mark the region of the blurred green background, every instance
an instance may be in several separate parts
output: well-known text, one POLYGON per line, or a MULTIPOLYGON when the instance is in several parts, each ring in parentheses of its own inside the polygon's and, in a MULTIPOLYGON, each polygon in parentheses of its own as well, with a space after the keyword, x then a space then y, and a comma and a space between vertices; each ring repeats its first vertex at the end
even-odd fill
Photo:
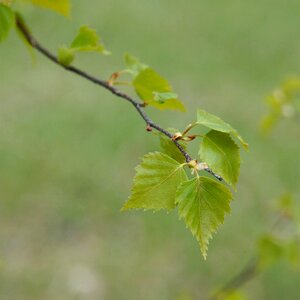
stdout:
MULTIPOLYGON (((174 213, 133 212, 121 213, 119 209, 129 194, 135 167, 145 152, 158 149, 158 139, 145 131, 145 125, 131 106, 98 87, 74 75, 64 71, 36 53, 34 63, 25 47, 13 33, 0 49, 0 296, 2 300, 69 299, 207 299, 208 295, 242 268, 255 251, 258 237, 271 226, 275 199, 286 190, 299 196, 299 143, 300 137, 299 120, 283 121, 267 140, 258 134, 258 123, 265 110, 263 100, 283 79, 293 75, 300 75, 300 4, 299 0, 229 1, 132 0, 88 1, 73 0, 72 19, 66 19, 54 13, 22 5, 21 10, 35 35, 45 46, 54 51, 60 46, 70 42, 81 24, 88 24, 98 30, 113 56, 105 57, 96 54, 80 55, 75 64, 102 78, 108 78, 110 74, 123 68, 122 54, 128 52, 139 57, 171 81, 174 88, 188 108, 188 113, 148 111, 152 118, 164 127, 177 127, 181 129, 196 118, 196 108, 200 107, 221 117, 233 125, 251 145, 250 153, 244 153, 241 175, 231 214, 210 244, 207 261, 203 260, 196 241, 174 213)), ((300 272, 280 262, 243 287, 250 299, 299 299, 300 272)))

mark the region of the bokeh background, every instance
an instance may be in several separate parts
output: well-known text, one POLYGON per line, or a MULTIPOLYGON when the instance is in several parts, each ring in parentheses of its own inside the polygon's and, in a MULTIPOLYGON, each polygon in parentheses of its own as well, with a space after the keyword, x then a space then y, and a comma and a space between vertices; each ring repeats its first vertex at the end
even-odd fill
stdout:
MULTIPOLYGON (((258 123, 265 110, 263 99, 285 78, 300 74, 300 2, 296 0, 225 1, 135 0, 85 1, 73 0, 72 18, 68 19, 51 12, 27 6, 19 7, 36 37, 47 47, 55 52, 58 47, 71 41, 81 24, 88 24, 98 30, 113 56, 106 57, 95 54, 79 55, 75 64, 102 78, 108 78, 110 74, 123 68, 123 53, 128 52, 139 57, 169 79, 188 109, 188 113, 149 111, 152 118, 164 127, 183 127, 195 119, 198 107, 218 115, 236 127, 250 144, 251 151, 244 154, 240 179, 230 215, 210 244, 207 261, 203 260, 196 241, 178 218, 175 211, 171 213, 132 212, 120 213, 120 208, 129 194, 135 167, 145 152, 158 149, 158 139, 145 131, 145 125, 131 106, 98 87, 61 69, 38 54, 33 59, 14 32, 0 48, 0 297, 4 300, 66 299, 205 299, 244 266, 256 250, 257 238, 271 227, 276 198, 286 191, 299 195, 299 120, 288 120, 281 123, 268 139, 259 136, 258 123)), ((244 286, 244 290, 250 299, 299 299, 300 271, 292 270, 284 263, 277 263, 244 286)))

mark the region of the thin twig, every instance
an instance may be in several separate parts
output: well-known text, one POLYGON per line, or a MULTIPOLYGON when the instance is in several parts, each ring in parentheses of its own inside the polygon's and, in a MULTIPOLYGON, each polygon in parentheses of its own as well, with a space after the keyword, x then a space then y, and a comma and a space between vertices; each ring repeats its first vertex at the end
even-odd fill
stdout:
MULTIPOLYGON (((16 17, 16 25, 19 30, 23 35, 30 45, 43 55, 53 62, 66 70, 76 74, 108 90, 113 94, 131 103, 135 108, 139 114, 146 123, 147 129, 154 128, 168 137, 172 139, 173 135, 168 131, 164 129, 152 121, 145 112, 143 108, 145 103, 141 103, 135 100, 130 96, 120 91, 106 81, 95 77, 73 66, 67 66, 59 62, 58 58, 54 55, 47 49, 42 46, 33 36, 30 31, 25 24, 23 20, 22 21, 18 15, 16 17)), ((186 162, 190 162, 192 159, 190 155, 183 148, 178 141, 173 140, 174 143, 179 150, 185 158, 186 162)), ((216 178, 221 181, 222 179, 219 175, 215 174, 211 169, 204 170, 211 174, 216 178)))

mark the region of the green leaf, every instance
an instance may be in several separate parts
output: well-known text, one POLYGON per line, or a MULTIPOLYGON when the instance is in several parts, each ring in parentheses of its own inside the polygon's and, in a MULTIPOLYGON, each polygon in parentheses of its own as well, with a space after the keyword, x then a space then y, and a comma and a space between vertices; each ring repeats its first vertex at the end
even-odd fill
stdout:
MULTIPOLYGON (((160 133, 159 135, 160 137, 160 146, 162 150, 162 152, 166 154, 180 163, 185 163, 185 158, 183 155, 174 143, 170 138, 160 133)), ((186 143, 178 141, 184 150, 188 149, 187 148, 186 143)), ((173 134, 179 131, 175 129, 169 129, 167 130, 173 134)))
POLYGON ((205 126, 211 129, 222 132, 233 134, 241 143, 245 149, 248 149, 248 145, 233 127, 218 117, 203 110, 199 109, 198 108, 197 115, 197 120, 196 124, 205 126))
POLYGON ((211 236, 224 221, 225 213, 230 213, 230 203, 232 196, 230 190, 220 183, 204 176, 200 176, 182 183, 178 188, 176 195, 176 204, 178 204, 178 210, 179 218, 184 220, 187 226, 199 242, 201 251, 205 259, 206 257, 209 240, 213 237, 211 236))
POLYGON ((141 63, 139 59, 138 58, 131 55, 127 53, 124 56, 124 58, 125 64, 128 69, 134 76, 139 75, 137 74, 143 70, 148 67, 146 64, 141 63))
POLYGON ((232 139, 228 133, 211 130, 204 136, 201 145, 199 153, 201 160, 207 163, 210 168, 216 173, 220 175, 230 184, 235 186, 239 176, 240 160, 239 148, 236 144, 232 139))
POLYGON ((13 11, 7 6, 3 4, 0 4, 0 43, 6 38, 11 28, 13 27, 15 23, 15 19, 13 11))
POLYGON ((75 57, 75 53, 80 52, 98 52, 107 56, 109 53, 105 48, 95 30, 90 28, 87 26, 82 26, 79 31, 79 32, 73 41, 70 47, 60 47, 58 51, 58 58, 59 62, 65 65, 71 64, 75 57))
POLYGON ((132 189, 132 194, 124 205, 122 211, 129 209, 151 209, 156 211, 162 209, 172 210, 175 206, 175 198, 176 190, 179 184, 187 179, 187 177, 182 165, 167 155, 159 152, 152 152, 154 153, 149 153, 144 156, 141 164, 136 169, 137 173, 134 179, 134 183, 132 189))
POLYGON ((150 68, 146 68, 140 72, 134 80, 133 83, 135 90, 138 95, 145 103, 155 107, 162 110, 168 109, 172 109, 176 110, 185 111, 185 108, 181 101, 177 99, 177 94, 175 98, 167 99, 162 102, 157 101, 155 96, 159 95, 162 93, 172 93, 172 89, 168 81, 160 75, 150 68))
POLYGON ((27 0, 27 2, 30 2, 35 5, 43 8, 52 10, 65 16, 69 16, 70 15, 71 5, 70 0, 27 0))

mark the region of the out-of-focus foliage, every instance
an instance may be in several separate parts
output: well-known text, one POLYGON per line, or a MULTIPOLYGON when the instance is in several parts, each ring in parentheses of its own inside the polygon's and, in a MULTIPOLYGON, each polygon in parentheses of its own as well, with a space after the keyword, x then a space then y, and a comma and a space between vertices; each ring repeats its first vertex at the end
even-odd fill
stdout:
POLYGON ((216 299, 219 300, 246 300, 248 299, 246 295, 241 291, 237 290, 234 290, 229 292, 224 294, 225 295, 221 295, 216 299))
POLYGON ((272 229, 272 233, 263 235, 260 239, 258 244, 259 256, 259 264, 261 268, 265 268, 283 259, 289 262, 292 267, 299 267, 300 259, 300 232, 298 225, 300 220, 299 209, 299 204, 295 203, 293 196, 289 193, 288 193, 281 196, 278 201, 278 218, 272 229))
POLYGON ((3 4, 0 3, 0 43, 6 38, 10 30, 14 25, 14 22, 15 20, 13 11, 7 6, 3 4))
POLYGON ((69 16, 71 12, 71 1, 69 0, 24 0, 31 3, 33 3, 32 4, 43 8, 52 10, 65 16, 69 16))
POLYGON ((300 78, 294 78, 286 81, 270 95, 266 99, 266 103, 268 107, 268 112, 261 121, 261 130, 263 134, 269 134, 276 124, 283 118, 292 118, 300 114, 300 78))

